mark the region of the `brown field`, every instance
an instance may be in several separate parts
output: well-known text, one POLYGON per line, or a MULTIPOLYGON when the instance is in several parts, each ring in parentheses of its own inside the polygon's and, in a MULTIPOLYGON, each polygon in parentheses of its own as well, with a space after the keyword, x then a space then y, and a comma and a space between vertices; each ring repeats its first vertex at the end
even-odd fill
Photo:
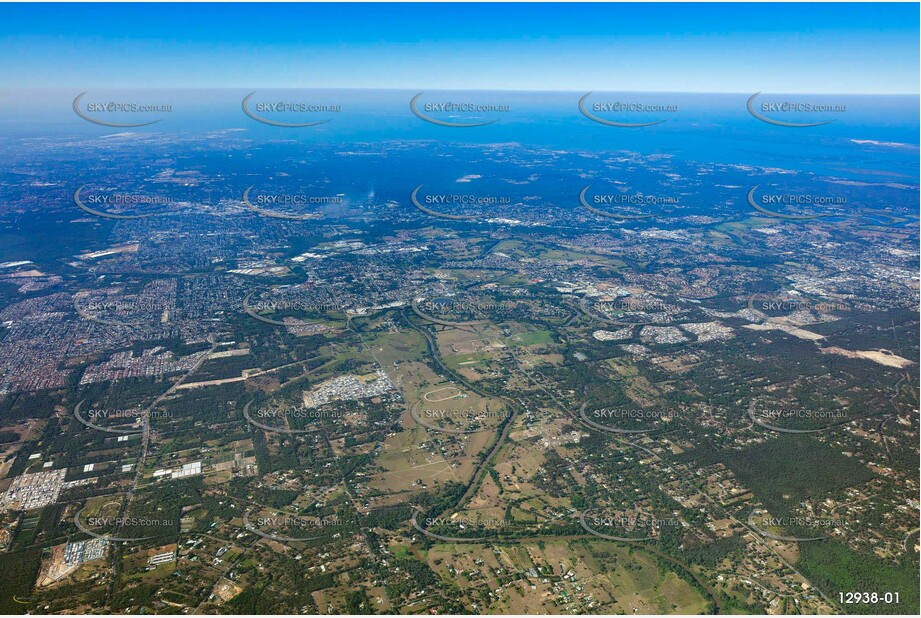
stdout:
POLYGON ((488 603, 478 608, 482 613, 569 614, 581 613, 640 614, 675 613, 696 614, 706 609, 706 601, 696 590, 670 570, 660 569, 653 556, 610 543, 592 541, 586 545, 562 540, 539 543, 526 542, 510 545, 466 544, 437 544, 428 551, 427 563, 437 573, 465 590, 489 590, 488 603))

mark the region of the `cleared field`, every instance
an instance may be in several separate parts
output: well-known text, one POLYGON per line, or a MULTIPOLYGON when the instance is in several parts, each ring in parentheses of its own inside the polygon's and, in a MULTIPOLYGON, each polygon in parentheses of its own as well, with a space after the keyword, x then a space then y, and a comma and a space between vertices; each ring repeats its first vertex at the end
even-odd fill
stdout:
POLYGON ((510 342, 525 346, 542 344, 543 345, 549 345, 554 342, 552 332, 547 330, 538 330, 514 335, 508 339, 510 342))
POLYGON ((611 605, 605 608, 606 613, 647 614, 668 613, 691 614, 703 613, 707 606, 707 601, 698 591, 672 571, 661 569, 652 555, 615 544, 600 541, 590 544, 590 550, 598 562, 605 565, 598 572, 604 577, 598 579, 599 587, 607 591, 611 599, 611 605))
POLYGON ((615 544, 559 540, 537 543, 526 542, 512 545, 474 545, 436 544, 427 553, 427 563, 442 578, 455 584, 480 603, 482 613, 563 613, 651 614, 670 613, 695 614, 707 610, 707 600, 673 571, 660 568, 652 555, 615 544))
POLYGON ((427 353, 425 341, 421 335, 411 330, 404 331, 380 333, 373 337, 366 338, 367 343, 372 349, 375 356, 388 372, 395 363, 424 359, 427 353))
POLYGON ((371 487, 389 492, 416 492, 448 481, 467 482, 473 473, 479 453, 485 450, 494 438, 494 432, 489 428, 497 424, 504 408, 501 402, 485 399, 439 376, 425 363, 413 359, 395 360, 397 367, 388 369, 391 378, 401 391, 406 408, 400 419, 403 431, 387 437, 373 467, 369 483, 371 487), (453 430, 483 429, 474 433, 452 433, 436 431, 430 427, 442 427, 453 430), (433 394, 438 401, 425 401, 426 393, 433 394), (413 417, 413 411, 425 424, 413 417))

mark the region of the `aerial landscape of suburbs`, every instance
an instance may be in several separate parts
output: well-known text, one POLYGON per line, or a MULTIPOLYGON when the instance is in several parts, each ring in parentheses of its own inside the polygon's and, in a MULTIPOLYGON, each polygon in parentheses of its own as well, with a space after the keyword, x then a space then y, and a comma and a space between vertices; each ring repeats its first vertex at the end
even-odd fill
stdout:
MULTIPOLYGON (((205 88, 107 87, 89 86, 4 93, 0 127, 0 603, 3 614, 914 614, 919 612, 919 101, 916 95, 781 94, 782 89, 707 94, 555 88, 205 88)), ((909 24, 917 53, 918 6, 901 5, 909 24)), ((15 22, 29 11, 0 9, 15 22)))

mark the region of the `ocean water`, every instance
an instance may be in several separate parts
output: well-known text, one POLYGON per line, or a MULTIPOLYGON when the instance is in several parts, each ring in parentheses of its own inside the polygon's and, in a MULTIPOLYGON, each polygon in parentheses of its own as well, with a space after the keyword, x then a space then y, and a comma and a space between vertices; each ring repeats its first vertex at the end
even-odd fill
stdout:
MULTIPOLYGON (((467 190, 484 195, 504 195, 519 203, 524 199, 539 209, 545 205, 575 206, 577 193, 585 184, 600 183, 646 194, 679 195, 694 214, 708 214, 712 203, 735 204, 745 213, 745 190, 767 181, 779 190, 848 193, 849 207, 880 209, 918 215, 919 99, 911 96, 761 95, 755 104, 786 101, 838 106, 834 112, 762 114, 789 122, 832 121, 820 126, 790 128, 767 123, 751 115, 746 105, 751 94, 594 93, 586 98, 586 110, 598 103, 639 103, 669 107, 662 112, 591 112, 596 116, 620 122, 665 121, 644 127, 613 127, 594 121, 580 111, 579 102, 587 93, 559 92, 312 90, 259 90, 250 99, 251 112, 260 102, 294 102, 338 106, 336 113, 258 112, 260 117, 282 122, 327 121, 314 127, 275 127, 250 118, 241 107, 248 90, 124 91, 87 91, 81 102, 129 101, 172 105, 171 112, 88 116, 121 122, 159 120, 154 124, 133 128, 104 127, 79 117, 72 108, 77 91, 4 92, 0 128, 12 147, 0 156, 11 166, 29 166, 41 161, 70 172, 52 179, 62 188, 52 196, 62 203, 69 201, 68 184, 89 180, 113 184, 150 171, 151 164, 195 171, 208 178, 209 199, 237 199, 246 186, 289 191, 293 188, 346 195, 351 203, 376 199, 406 202, 411 189, 424 184, 427 191, 467 190), (501 112, 425 112, 425 105, 442 102, 505 106, 501 112), (409 102, 421 92, 416 111, 449 123, 493 122, 475 127, 440 126, 414 115, 409 102)), ((26 201, 16 177, 8 177, 9 193, 26 201)), ((188 200, 202 199, 188 191, 188 200)))

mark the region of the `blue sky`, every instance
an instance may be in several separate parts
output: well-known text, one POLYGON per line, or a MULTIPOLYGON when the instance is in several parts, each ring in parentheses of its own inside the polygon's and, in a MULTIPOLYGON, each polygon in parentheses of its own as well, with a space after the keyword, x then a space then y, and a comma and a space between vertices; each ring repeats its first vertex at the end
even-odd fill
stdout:
POLYGON ((4 61, 0 65, 0 88, 203 87, 297 87, 429 89, 611 90, 620 91, 917 94, 919 90, 919 5, 914 3, 700 4, 339 4, 299 5, 295 4, 216 4, 0 4, 0 38, 4 61))

